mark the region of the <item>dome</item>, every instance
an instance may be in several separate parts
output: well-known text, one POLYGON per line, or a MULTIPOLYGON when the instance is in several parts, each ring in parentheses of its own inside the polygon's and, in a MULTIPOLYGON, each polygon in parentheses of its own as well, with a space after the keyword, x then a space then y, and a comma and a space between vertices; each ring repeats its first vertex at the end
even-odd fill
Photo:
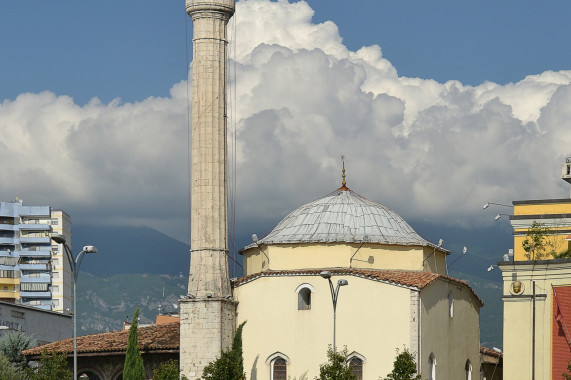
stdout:
MULTIPOLYGON (((396 245, 436 246, 419 236, 408 223, 394 211, 383 205, 365 198, 344 186, 332 193, 300 207, 289 214, 267 235, 258 241, 258 244, 267 244, 332 243, 360 243, 365 242, 396 245)), ((251 248, 257 244, 252 244, 245 248, 251 248)))

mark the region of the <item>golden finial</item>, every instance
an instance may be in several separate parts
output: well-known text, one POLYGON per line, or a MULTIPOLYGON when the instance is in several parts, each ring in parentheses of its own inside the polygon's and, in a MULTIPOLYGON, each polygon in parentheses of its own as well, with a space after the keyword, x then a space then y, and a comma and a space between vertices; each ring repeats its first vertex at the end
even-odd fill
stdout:
POLYGON ((341 156, 342 162, 342 185, 341 189, 345 190, 346 188, 347 190, 346 183, 346 179, 344 163, 344 155, 341 156))

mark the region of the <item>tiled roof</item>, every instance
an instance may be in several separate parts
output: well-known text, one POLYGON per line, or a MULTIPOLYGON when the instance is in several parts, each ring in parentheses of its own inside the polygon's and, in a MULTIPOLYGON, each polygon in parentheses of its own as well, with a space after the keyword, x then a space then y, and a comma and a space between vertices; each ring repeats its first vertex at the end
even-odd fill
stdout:
POLYGON ((422 289, 434 282, 435 280, 440 279, 462 285, 467 287, 482 306, 484 305, 483 301, 480 299, 473 289, 469 286, 467 282, 444 275, 431 272, 406 270, 380 270, 368 269, 346 268, 325 268, 321 269, 280 270, 270 270, 254 274, 239 278, 233 282, 234 287, 238 287, 247 283, 263 277, 294 276, 320 275, 322 271, 326 270, 335 275, 349 275, 383 282, 398 285, 420 289, 422 289))
MULTIPOLYGON (((138 342, 141 353, 152 352, 178 352, 179 348, 180 330, 180 323, 173 323, 143 327, 138 328, 138 342)), ((77 337, 77 347, 78 355, 98 353, 107 353, 111 354, 124 353, 126 349, 129 333, 128 329, 119 331, 82 336, 77 337)), ((33 356, 40 355, 43 350, 73 353, 73 339, 69 338, 23 351, 24 355, 28 356, 33 356)))
POLYGON ((486 355, 487 355, 498 358, 503 358, 503 353, 494 350, 486 347, 480 346, 480 353, 486 355))
MULTIPOLYGON (((413 229, 404 219, 391 209, 379 203, 370 200, 343 186, 332 193, 298 208, 285 217, 271 232, 256 243, 251 244, 244 249, 254 248, 257 244, 271 245, 276 244, 322 243, 342 242, 347 243, 374 243, 396 245, 428 246, 437 248, 437 246, 427 241, 417 234, 413 229)), ((440 248, 444 252, 448 252, 440 248)))

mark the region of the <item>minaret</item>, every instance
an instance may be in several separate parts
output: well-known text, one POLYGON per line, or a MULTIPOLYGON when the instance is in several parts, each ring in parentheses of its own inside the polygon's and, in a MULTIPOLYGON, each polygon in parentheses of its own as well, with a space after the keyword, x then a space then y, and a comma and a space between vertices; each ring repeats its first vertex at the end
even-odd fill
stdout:
POLYGON ((227 192, 226 98, 227 24, 235 10, 235 0, 186 0, 186 11, 193 21, 192 107, 191 230, 191 264, 187 296, 180 301, 180 371, 191 380, 200 378, 204 367, 230 345, 235 331, 235 303, 232 297, 228 268, 227 192))

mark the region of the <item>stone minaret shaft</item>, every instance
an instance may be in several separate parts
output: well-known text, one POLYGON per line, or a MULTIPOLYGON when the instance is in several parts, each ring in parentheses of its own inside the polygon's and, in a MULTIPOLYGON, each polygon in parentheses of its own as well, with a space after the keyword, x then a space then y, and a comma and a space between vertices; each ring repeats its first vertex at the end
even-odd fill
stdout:
POLYGON ((192 137, 191 230, 191 264, 187 298, 181 300, 181 326, 180 363, 182 373, 192 380, 200 378, 204 367, 218 356, 222 350, 230 346, 235 327, 235 306, 230 285, 228 269, 227 197, 226 92, 227 24, 235 9, 235 0, 186 0, 186 11, 193 21, 192 112, 192 137))

